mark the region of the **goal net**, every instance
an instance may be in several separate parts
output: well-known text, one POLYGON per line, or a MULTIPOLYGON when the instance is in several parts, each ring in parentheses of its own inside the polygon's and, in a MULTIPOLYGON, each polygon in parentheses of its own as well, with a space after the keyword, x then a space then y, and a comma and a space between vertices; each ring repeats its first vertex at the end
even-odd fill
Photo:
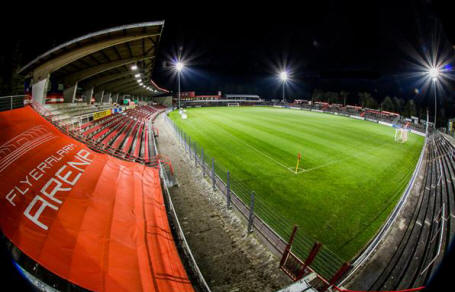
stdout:
POLYGON ((403 143, 407 142, 410 122, 407 122, 402 126, 394 124, 395 130, 395 137, 394 135, 395 142, 403 143))
POLYGON ((229 107, 233 106, 237 106, 237 107, 241 105, 238 103, 228 103, 227 106, 229 107))
POLYGON ((395 137, 394 135, 395 142, 397 142, 402 143, 407 142, 408 138, 408 132, 409 130, 405 128, 396 128, 395 131, 395 137))

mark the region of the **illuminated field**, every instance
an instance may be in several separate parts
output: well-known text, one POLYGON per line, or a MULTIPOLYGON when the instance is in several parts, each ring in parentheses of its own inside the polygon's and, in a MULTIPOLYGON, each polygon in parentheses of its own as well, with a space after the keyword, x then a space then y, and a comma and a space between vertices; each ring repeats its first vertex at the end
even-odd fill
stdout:
MULTIPOLYGON (((254 190, 258 200, 267 205, 270 209, 300 226, 303 232, 320 241, 344 260, 350 260, 378 230, 395 205, 411 177, 425 138, 410 133, 407 144, 394 143, 394 129, 374 123, 321 113, 265 107, 216 107, 187 109, 188 119, 182 120, 177 112, 170 113, 171 119, 204 149, 205 154, 215 158, 217 165, 230 170, 231 176, 236 182, 243 200, 247 200, 247 192, 241 193, 240 188, 254 190), (300 151, 303 158, 298 173, 294 173, 297 155, 300 151)), ((285 237, 293 226, 286 226, 287 230, 268 214, 261 214, 259 209, 259 215, 279 233, 285 237)))

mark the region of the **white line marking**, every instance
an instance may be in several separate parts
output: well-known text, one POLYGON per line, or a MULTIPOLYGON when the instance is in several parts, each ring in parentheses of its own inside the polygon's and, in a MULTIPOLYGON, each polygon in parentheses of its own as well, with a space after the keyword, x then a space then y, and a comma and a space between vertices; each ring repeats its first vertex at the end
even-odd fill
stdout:
MULTIPOLYGON (((275 163, 289 171, 295 174, 298 174, 307 172, 328 166, 329 165, 337 163, 343 161, 348 160, 353 158, 351 157, 347 157, 340 159, 330 161, 327 163, 308 169, 303 169, 303 171, 295 173, 295 168, 291 167, 289 167, 281 162, 275 159, 262 151, 251 145, 242 139, 240 139, 229 132, 227 131, 229 135, 235 137, 239 141, 243 143, 252 149, 268 158, 275 163)), ((371 151, 365 151, 361 153, 363 154, 368 154, 374 152, 374 150, 381 148, 384 145, 389 143, 387 142, 384 143, 379 145, 371 147, 371 151)))
POLYGON ((295 173, 295 171, 290 169, 288 166, 275 159, 262 151, 253 146, 242 140, 241 140, 244 144, 248 146, 252 149, 263 155, 268 158, 272 161, 279 165, 283 167, 287 170, 293 173, 295 173))
POLYGON ((304 169, 299 167, 297 171, 296 172, 294 167, 289 167, 287 168, 295 174, 297 174, 302 173, 308 171, 304 169))

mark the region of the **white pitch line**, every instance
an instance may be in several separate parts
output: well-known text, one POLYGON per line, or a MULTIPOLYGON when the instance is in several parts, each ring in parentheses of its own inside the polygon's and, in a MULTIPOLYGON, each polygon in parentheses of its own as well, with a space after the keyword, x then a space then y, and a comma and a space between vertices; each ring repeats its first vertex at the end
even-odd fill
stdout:
MULTIPOLYGON (((260 150, 241 139, 239 139, 232 134, 228 132, 229 135, 235 137, 239 141, 243 143, 252 149, 268 158, 275 163, 284 168, 292 173, 297 174, 308 172, 314 170, 325 167, 332 164, 347 160, 352 159, 352 157, 347 157, 340 159, 330 161, 327 163, 308 169, 303 169, 302 167, 302 171, 295 172, 293 166, 289 167, 260 150)), ((388 142, 383 143, 377 146, 373 146, 371 150, 363 152, 362 154, 368 154, 388 143, 388 142)))
POLYGON ((329 165, 333 164, 346 160, 351 159, 351 157, 347 157, 349 158, 344 158, 336 160, 333 160, 326 163, 309 169, 305 169, 304 172, 308 172, 314 170, 325 167, 329 165))
POLYGON ((242 140, 241 140, 244 144, 248 146, 252 149, 268 158, 272 161, 279 165, 283 167, 287 170, 293 173, 295 173, 295 171, 289 169, 289 167, 277 160, 260 150, 253 146, 242 140))

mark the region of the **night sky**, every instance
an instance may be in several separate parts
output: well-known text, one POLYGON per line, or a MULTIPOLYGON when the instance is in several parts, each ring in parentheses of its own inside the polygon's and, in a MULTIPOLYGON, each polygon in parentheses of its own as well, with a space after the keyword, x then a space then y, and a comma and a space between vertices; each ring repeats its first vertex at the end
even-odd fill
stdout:
MULTIPOLYGON (((3 42, 1 52, 8 59, 16 50, 20 52, 18 61, 22 66, 38 55, 61 43, 90 32, 118 25, 163 19, 166 21, 153 77, 160 86, 173 90, 177 83, 170 73, 169 63, 181 51, 189 68, 183 73, 182 90, 195 90, 201 93, 214 93, 218 90, 228 93, 256 93, 266 98, 280 97, 280 83, 276 77, 278 71, 285 66, 290 72, 292 80, 288 87, 287 95, 296 98, 310 97, 314 88, 338 91, 344 89, 353 93, 365 90, 369 91, 379 100, 388 95, 424 100, 425 96, 415 96, 416 81, 405 77, 414 69, 409 47, 423 53, 430 44, 431 36, 437 32, 440 37, 440 45, 450 49, 455 40, 455 31, 448 1, 328 1, 301 1, 300 5, 281 2, 273 2, 245 6, 246 1, 225 3, 216 1, 204 6, 196 4, 156 6, 155 1, 120 3, 109 2, 104 5, 80 1, 78 7, 72 8, 66 2, 50 5, 28 4, 13 10, 10 21, 3 19, 7 43, 3 42)), ((447 100, 451 100, 452 91, 451 87, 447 91, 447 100)))

